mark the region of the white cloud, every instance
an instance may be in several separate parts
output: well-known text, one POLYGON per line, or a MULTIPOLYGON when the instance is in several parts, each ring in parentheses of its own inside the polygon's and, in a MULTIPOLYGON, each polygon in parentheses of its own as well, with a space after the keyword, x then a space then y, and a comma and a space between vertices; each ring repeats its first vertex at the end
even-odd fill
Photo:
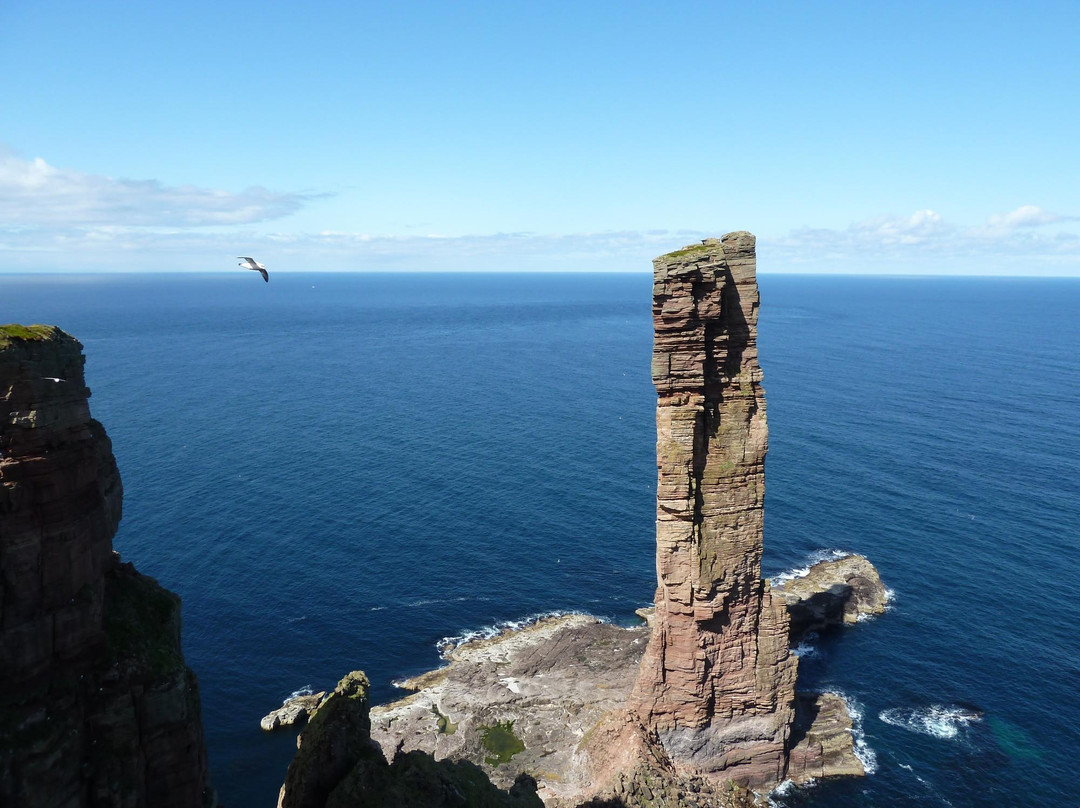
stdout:
POLYGON ((927 209, 918 211, 907 217, 880 217, 851 225, 850 231, 860 240, 870 242, 879 242, 886 245, 916 245, 933 240, 947 233, 951 229, 943 221, 940 215, 932 210, 927 209))
POLYGON ((758 253, 772 251, 792 268, 807 267, 817 271, 858 271, 872 271, 878 264, 914 272, 982 271, 995 273, 1016 271, 1022 274, 1032 271, 1032 262, 1080 269, 1080 237, 1066 229, 1049 230, 1047 226, 1080 221, 1080 217, 1051 213, 1033 205, 1025 205, 1006 213, 992 215, 982 225, 966 226, 946 221, 939 213, 929 209, 918 211, 908 216, 884 216, 857 222, 842 229, 802 228, 778 238, 761 238, 758 253))
POLYGON ((99 227, 0 229, 0 271, 40 268, 52 271, 99 270, 231 271, 235 255, 255 255, 272 270, 454 270, 459 271, 544 270, 649 271, 652 257, 690 243, 707 234, 681 231, 614 231, 572 234, 501 233, 457 236, 436 235, 403 236, 333 231, 316 233, 256 232, 243 227, 212 231, 189 228, 99 227))
POLYGON ((992 215, 989 219, 988 223, 991 228, 1004 229, 1009 229, 1025 227, 1035 227, 1050 224, 1073 221, 1077 221, 1080 217, 1072 216, 1064 216, 1046 211, 1035 205, 1024 205, 1008 213, 992 215))
MULTIPOLYGON (((238 193, 185 186, 171 187, 153 180, 123 180, 58 168, 41 159, 25 160, 0 148, 0 271, 46 271, 231 270, 236 254, 255 255, 274 270, 626 270, 648 272, 652 257, 728 230, 754 226, 752 222, 732 222, 708 232, 664 229, 547 234, 512 232, 466 235, 394 235, 325 230, 320 232, 269 232, 253 225, 293 213, 313 197, 254 188, 238 193)), ((930 208, 902 216, 877 216, 838 229, 800 228, 783 235, 759 233, 759 265, 763 271, 870 272, 966 272, 1027 273, 1080 274, 1080 217, 1049 212, 1035 205, 1024 205, 975 225, 956 224, 930 208)))
POLYGON ((257 186, 238 193, 187 186, 169 187, 155 180, 119 179, 55 167, 40 158, 26 160, 6 150, 0 150, 0 218, 6 225, 55 226, 99 225, 108 226, 194 227, 216 225, 240 225, 280 218, 295 212, 312 197, 299 194, 281 194, 257 186))

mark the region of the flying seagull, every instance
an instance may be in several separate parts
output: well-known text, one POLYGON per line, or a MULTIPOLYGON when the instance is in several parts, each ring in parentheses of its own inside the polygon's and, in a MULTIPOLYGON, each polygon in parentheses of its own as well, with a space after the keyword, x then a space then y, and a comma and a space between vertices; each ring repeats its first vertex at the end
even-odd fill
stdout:
POLYGON ((265 282, 269 281, 268 273, 265 266, 257 262, 252 257, 242 257, 241 255, 239 266, 248 269, 260 272, 265 282))

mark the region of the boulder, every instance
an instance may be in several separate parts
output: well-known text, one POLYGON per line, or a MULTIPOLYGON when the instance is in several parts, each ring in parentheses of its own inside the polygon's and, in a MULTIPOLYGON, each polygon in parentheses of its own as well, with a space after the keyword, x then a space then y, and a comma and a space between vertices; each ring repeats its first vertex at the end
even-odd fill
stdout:
POLYGON ((265 716, 261 719, 260 726, 265 732, 304 723, 323 701, 326 695, 325 691, 312 694, 303 694, 287 699, 281 707, 265 716))
POLYGON ((862 555, 852 554, 838 559, 821 562, 812 566, 806 575, 777 584, 772 590, 785 601, 790 617, 791 638, 795 641, 808 631, 817 630, 833 625, 853 624, 863 617, 881 614, 885 611, 890 595, 872 563, 862 555))

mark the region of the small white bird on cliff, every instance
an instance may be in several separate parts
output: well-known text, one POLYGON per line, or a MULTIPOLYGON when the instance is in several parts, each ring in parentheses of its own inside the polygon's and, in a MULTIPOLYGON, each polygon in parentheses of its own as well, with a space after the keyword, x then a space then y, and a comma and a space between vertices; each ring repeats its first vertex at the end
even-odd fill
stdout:
POLYGON ((269 281, 268 273, 265 266, 257 262, 252 257, 242 257, 241 255, 239 266, 243 267, 243 268, 260 272, 265 282, 269 281))

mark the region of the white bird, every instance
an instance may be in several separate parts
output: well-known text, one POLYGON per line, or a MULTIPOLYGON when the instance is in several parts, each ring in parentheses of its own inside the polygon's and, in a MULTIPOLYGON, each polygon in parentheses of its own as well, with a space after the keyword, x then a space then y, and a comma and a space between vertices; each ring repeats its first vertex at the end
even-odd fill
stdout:
POLYGON ((242 257, 241 255, 239 266, 243 267, 243 268, 260 272, 265 282, 269 281, 268 273, 265 266, 257 262, 252 257, 242 257))
POLYGON ((42 377, 41 376, 42 380, 46 380, 54 382, 54 383, 58 383, 66 381, 66 380, 60 378, 54 377, 42 377))

